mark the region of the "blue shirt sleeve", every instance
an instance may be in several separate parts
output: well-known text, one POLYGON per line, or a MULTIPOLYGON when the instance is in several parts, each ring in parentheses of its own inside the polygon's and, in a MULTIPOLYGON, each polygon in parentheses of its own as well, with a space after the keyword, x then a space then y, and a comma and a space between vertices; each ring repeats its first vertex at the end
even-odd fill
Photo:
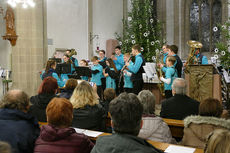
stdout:
POLYGON ((128 68, 132 73, 136 74, 139 70, 143 62, 142 58, 139 56, 137 56, 135 60, 135 63, 133 65, 129 65, 128 68))
POLYGON ((201 65, 202 64, 208 64, 208 60, 206 56, 203 56, 202 61, 201 65))
POLYGON ((75 62, 74 63, 77 68, 78 65, 78 61, 75 57, 75 62))
POLYGON ((58 73, 52 73, 52 77, 54 77, 57 81, 59 87, 63 87, 64 86, 64 82, 60 80, 60 79, 57 74, 58 73))

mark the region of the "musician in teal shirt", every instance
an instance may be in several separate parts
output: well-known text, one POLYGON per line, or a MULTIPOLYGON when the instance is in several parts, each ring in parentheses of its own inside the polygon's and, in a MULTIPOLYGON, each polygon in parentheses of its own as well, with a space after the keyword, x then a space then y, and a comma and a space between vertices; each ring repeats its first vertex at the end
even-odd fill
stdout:
POLYGON ((102 91, 101 84, 102 86, 101 79, 101 78, 103 74, 102 75, 103 71, 103 67, 99 64, 99 60, 97 56, 95 56, 90 60, 92 61, 94 65, 91 69, 92 75, 91 82, 94 82, 97 86, 97 92, 99 97, 101 98, 102 91))

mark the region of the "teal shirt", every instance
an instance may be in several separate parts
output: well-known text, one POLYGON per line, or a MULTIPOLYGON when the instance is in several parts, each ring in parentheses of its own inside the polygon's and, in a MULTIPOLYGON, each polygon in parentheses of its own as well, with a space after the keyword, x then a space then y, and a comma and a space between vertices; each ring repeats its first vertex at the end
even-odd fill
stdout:
MULTIPOLYGON (((125 72, 124 74, 124 88, 133 88, 133 84, 131 80, 131 76, 128 76, 125 72)), ((130 62, 130 65, 133 65, 133 62, 130 62)), ((130 72, 129 70, 128 72, 130 72)))
POLYGON ((117 60, 113 60, 114 63, 116 67, 117 71, 120 71, 123 67, 125 63, 124 62, 124 55, 122 54, 118 55, 120 56, 116 55, 114 56, 118 59, 117 60))
POLYGON ((177 74, 174 66, 170 66, 172 67, 167 67, 165 75, 165 79, 167 79, 171 78, 171 80, 170 84, 164 83, 164 86, 165 90, 172 90, 172 86, 171 88, 173 82, 176 77, 177 79, 177 74))
POLYGON ((168 53, 164 53, 163 56, 163 63, 166 64, 166 60, 168 55, 168 53))
MULTIPOLYGON (((116 86, 115 79, 113 79, 108 75, 106 78, 106 88, 111 88, 116 89, 116 86)), ((114 71, 114 68, 110 68, 110 70, 114 71)))
POLYGON ((98 70, 99 72, 95 74, 92 74, 91 82, 97 83, 96 84, 97 86, 101 86, 102 85, 101 80, 101 78, 103 74, 102 71, 103 73, 103 67, 99 64, 95 65, 90 69, 94 70, 98 70))
MULTIPOLYGON (((56 79, 59 87, 64 87, 65 83, 65 82, 61 80, 57 74, 58 73, 53 72, 55 73, 52 73, 52 77, 56 79)), ((42 75, 46 72, 44 71, 43 70, 40 76, 41 80, 42 79, 42 75)))
POLYGON ((141 53, 140 53, 136 55, 135 58, 135 64, 132 64, 128 66, 129 70, 133 73, 136 74, 139 70, 143 62, 143 60, 141 56, 141 53))

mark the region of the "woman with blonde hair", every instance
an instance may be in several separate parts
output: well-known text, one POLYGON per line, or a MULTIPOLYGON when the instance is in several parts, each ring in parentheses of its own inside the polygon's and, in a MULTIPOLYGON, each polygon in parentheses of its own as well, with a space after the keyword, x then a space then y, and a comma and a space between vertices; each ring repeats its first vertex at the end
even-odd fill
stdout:
POLYGON ((218 129, 216 130, 209 135, 207 139, 207 143, 205 149, 204 148, 205 153, 230 153, 230 131, 228 130, 218 129))
POLYGON ((105 119, 106 115, 104 110, 103 108, 99 103, 98 97, 96 91, 94 91, 92 87, 88 82, 84 81, 83 81, 76 87, 70 99, 70 101, 72 104, 74 109, 73 114, 73 119, 72 126, 75 127, 84 129, 95 130, 100 131, 105 129, 105 119))

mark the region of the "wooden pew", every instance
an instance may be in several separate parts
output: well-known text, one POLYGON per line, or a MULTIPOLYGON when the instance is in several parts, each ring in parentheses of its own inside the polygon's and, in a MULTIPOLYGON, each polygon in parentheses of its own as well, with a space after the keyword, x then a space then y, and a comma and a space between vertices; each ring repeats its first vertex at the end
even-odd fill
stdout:
MULTIPOLYGON (((171 144, 154 141, 148 140, 147 141, 155 147, 161 150, 165 151, 170 144, 171 146, 171 144)), ((95 141, 98 137, 102 136, 111 135, 111 133, 104 133, 102 134, 97 137, 90 137, 91 140, 95 141)), ((204 150, 202 149, 196 148, 195 152, 193 153, 204 153, 204 150)), ((179 145, 177 146, 182 146, 180 145, 179 145)), ((187 147, 186 145, 185 147, 187 147)))
POLYGON ((164 118, 163 119, 165 123, 167 123, 169 127, 173 137, 178 138, 183 138, 184 123, 183 120, 168 119, 164 118))

